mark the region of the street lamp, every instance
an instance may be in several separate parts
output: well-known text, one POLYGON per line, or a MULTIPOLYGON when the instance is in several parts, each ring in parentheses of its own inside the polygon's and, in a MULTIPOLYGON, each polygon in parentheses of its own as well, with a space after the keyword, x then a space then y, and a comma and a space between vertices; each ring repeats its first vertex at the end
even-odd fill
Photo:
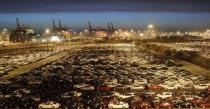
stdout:
POLYGON ((84 30, 87 34, 88 30, 87 29, 84 30))
POLYGON ((49 28, 48 30, 47 28, 45 31, 46 34, 49 34, 50 32, 49 28))
MULTIPOLYGON (((149 34, 148 35, 150 41, 152 30, 154 27, 154 25, 153 24, 149 24, 148 27, 149 28, 148 32, 149 34)), ((151 61, 151 54, 150 45, 148 43, 149 56, 149 61, 151 61)))
POLYGON ((4 31, 9 31, 6 29, 6 28, 2 30, 4 31))
POLYGON ((145 35, 142 33, 138 34, 142 37, 145 35))
POLYGON ((129 31, 133 33, 135 31, 132 29, 129 31))
POLYGON ((149 25, 148 26, 149 30, 150 29, 154 28, 154 26, 155 25, 151 24, 149 25))

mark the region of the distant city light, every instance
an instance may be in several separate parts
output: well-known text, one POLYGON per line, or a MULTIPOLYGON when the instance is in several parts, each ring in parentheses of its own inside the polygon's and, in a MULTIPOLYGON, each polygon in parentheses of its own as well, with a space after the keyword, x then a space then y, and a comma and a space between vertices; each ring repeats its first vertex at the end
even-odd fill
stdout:
POLYGON ((59 36, 51 36, 50 42, 61 42, 61 38, 60 40, 59 36))
POLYGON ((88 30, 86 29, 83 31, 88 32, 88 30))
POLYGON ((46 34, 49 34, 50 32, 49 28, 48 30, 47 28, 45 31, 46 34))
POLYGON ((140 36, 143 37, 145 35, 142 33, 140 33, 140 36))
POLYGON ((151 29, 155 26, 152 24, 151 24, 147 26, 149 27, 147 28, 151 29))
POLYGON ((181 32, 179 31, 177 31, 177 34, 181 34, 181 32))
POLYGON ((134 32, 133 28, 132 30, 131 28, 130 32, 134 32))
POLYGON ((47 40, 46 39, 42 39, 42 42, 47 42, 47 40))

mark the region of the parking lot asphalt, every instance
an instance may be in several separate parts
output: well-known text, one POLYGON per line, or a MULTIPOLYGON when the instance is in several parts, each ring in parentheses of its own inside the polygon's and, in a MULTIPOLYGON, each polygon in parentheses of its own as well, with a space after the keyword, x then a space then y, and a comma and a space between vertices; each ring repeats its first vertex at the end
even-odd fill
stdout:
MULTIPOLYGON (((2 82, 1 97, 2 102, 0 106, 5 107, 34 107, 55 106, 57 105, 63 108, 79 109, 104 109, 116 107, 138 109, 143 109, 152 107, 155 108, 192 107, 195 109, 200 109, 197 107, 208 106, 209 104, 209 90, 210 82, 209 77, 199 75, 195 75, 188 71, 183 70, 183 66, 178 65, 175 61, 167 59, 163 59, 156 57, 153 53, 149 55, 148 51, 140 49, 131 44, 89 44, 76 49, 69 49, 70 52, 66 51, 28 65, 22 68, 19 68, 13 71, 7 81, 2 82), (25 101, 27 105, 23 105, 25 101)), ((193 66, 187 65, 188 68, 193 66)))
MULTIPOLYGON (((63 52, 62 52, 49 57, 48 58, 37 61, 30 64, 24 65, 17 68, 7 73, 9 74, 4 76, 2 79, 8 79, 14 76, 25 73, 25 72, 30 71, 30 70, 41 66, 54 61, 67 55, 68 55, 67 51, 63 52)), ((203 75, 210 76, 210 71, 204 68, 194 64, 181 60, 175 59, 174 63, 175 62, 177 64, 183 64, 182 68, 188 71, 189 71, 194 74, 199 74, 203 75)), ((145 50, 147 49, 148 51, 148 49, 142 46, 137 46, 136 48, 145 50)), ((151 50, 151 51, 152 54, 156 54, 162 56, 164 55, 160 54, 157 52, 151 50)), ((87 46, 100 46, 102 45, 89 44, 87 46)), ((85 45, 83 45, 84 46, 85 48, 85 45)), ((110 45, 105 45, 108 46, 110 45)), ((118 47, 120 46, 119 44, 118 47)), ((112 47, 114 46, 109 46, 112 47)), ((71 50, 70 48, 69 50, 71 50)))

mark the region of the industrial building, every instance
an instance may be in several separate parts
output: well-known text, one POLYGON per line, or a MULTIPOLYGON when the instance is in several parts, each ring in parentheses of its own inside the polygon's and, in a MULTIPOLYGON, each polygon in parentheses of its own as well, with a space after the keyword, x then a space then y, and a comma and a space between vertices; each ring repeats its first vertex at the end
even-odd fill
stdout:
POLYGON ((16 18, 16 24, 17 24, 16 28, 12 33, 10 36, 10 41, 13 42, 18 42, 16 43, 20 42, 24 43, 27 42, 31 42, 34 37, 36 37, 36 34, 34 30, 31 26, 27 25, 21 25, 19 21, 19 18, 16 18))
POLYGON ((45 32, 45 37, 49 37, 56 36, 60 38, 58 39, 66 40, 70 40, 70 39, 74 34, 75 33, 73 29, 67 26, 63 26, 60 19, 59 21, 58 19, 58 24, 59 22, 58 27, 55 23, 55 20, 52 20, 53 26, 51 30, 50 32, 50 30, 46 31, 45 32))
POLYGON ((114 32, 115 30, 112 22, 110 22, 112 23, 108 22, 108 28, 106 29, 98 27, 97 28, 93 28, 90 21, 89 20, 88 30, 88 34, 89 36, 98 37, 102 38, 111 36, 114 32))
POLYGON ((0 32, 0 42, 6 42, 4 41, 9 42, 9 40, 10 32, 6 29, 2 29, 0 32))

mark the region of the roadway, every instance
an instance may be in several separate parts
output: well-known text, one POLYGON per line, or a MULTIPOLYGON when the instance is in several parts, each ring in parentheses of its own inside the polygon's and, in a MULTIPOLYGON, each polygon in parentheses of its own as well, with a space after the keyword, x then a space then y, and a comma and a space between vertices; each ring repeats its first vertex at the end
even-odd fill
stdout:
POLYGON ((13 77, 27 72, 31 70, 39 67, 48 63, 52 62, 61 58, 69 54, 68 53, 67 51, 66 51, 64 51, 62 52, 52 56, 47 57, 47 58, 34 62, 33 63, 21 66, 20 66, 17 68, 7 73, 9 74, 4 76, 3 75, 2 79, 9 79, 13 77))

